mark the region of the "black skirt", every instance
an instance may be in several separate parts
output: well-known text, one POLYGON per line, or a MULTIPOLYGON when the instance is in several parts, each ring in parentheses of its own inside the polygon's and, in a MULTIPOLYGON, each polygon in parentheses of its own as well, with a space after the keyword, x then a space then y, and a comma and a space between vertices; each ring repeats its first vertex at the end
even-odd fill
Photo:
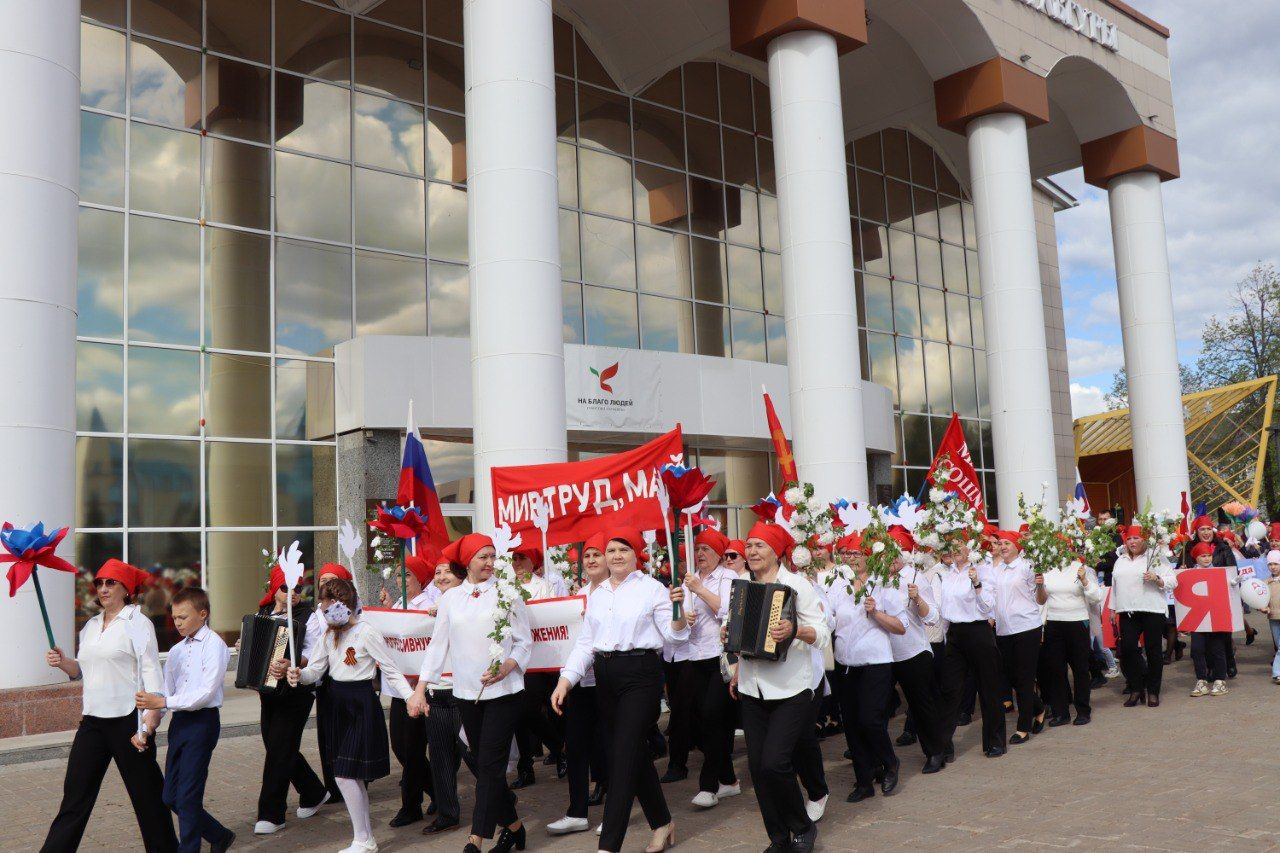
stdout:
POLYGON ((327 687, 327 701, 320 706, 319 712, 324 715, 324 729, 326 752, 332 759, 334 776, 369 781, 390 775, 389 740, 383 709, 375 692, 372 680, 350 682, 330 680, 327 687))

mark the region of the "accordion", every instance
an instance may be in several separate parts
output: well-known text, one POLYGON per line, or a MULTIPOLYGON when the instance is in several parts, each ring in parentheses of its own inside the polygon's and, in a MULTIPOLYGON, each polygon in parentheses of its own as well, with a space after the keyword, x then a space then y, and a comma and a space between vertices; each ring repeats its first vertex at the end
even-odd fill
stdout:
POLYGON ((744 579, 736 579, 732 583, 728 616, 726 652, 736 653, 742 657, 772 661, 785 660, 791 640, 775 641, 769 631, 784 619, 795 623, 796 606, 794 589, 784 584, 752 582, 744 579))
MULTIPOLYGON (((286 680, 270 677, 269 668, 275 662, 289 659, 289 637, 288 624, 285 620, 257 614, 243 617, 242 622, 240 650, 234 684, 236 688, 256 690, 265 693, 274 693, 284 688, 287 684, 286 680)), ((295 647, 301 650, 306 620, 295 615, 293 622, 295 647)))

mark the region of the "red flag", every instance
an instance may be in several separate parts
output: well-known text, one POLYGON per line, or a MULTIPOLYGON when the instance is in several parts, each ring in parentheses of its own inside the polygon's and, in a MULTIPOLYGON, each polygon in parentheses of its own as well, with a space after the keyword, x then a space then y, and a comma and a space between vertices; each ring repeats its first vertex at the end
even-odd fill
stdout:
POLYGON ((1181 512, 1177 535, 1189 539, 1191 535, 1191 509, 1189 503, 1188 493, 1184 491, 1181 494, 1181 512))
POLYGON ((770 398, 767 392, 763 392, 764 402, 766 410, 767 425, 772 438, 775 453, 777 457, 783 485, 790 483, 799 483, 799 478, 790 447, 770 398))
POLYGON ((946 484, 948 490, 955 492, 973 508, 981 519, 985 521, 985 509, 981 488, 981 482, 975 470, 959 418, 957 413, 953 412, 952 418, 942 439, 926 478, 929 483, 933 483, 933 474, 940 460, 946 456, 952 468, 952 480, 946 484))

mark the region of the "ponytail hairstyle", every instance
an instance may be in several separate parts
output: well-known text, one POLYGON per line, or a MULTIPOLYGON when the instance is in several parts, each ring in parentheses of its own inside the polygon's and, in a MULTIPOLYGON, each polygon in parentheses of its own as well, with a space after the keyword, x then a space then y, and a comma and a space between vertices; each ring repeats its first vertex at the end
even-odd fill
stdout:
MULTIPOLYGON (((357 595, 354 585, 349 581, 341 578, 331 577, 322 582, 318 591, 317 604, 321 605, 326 601, 332 601, 344 604, 354 617, 358 609, 357 595)), ((344 634, 351 627, 350 623, 340 626, 328 626, 327 630, 334 635, 334 643, 335 649, 344 634)))

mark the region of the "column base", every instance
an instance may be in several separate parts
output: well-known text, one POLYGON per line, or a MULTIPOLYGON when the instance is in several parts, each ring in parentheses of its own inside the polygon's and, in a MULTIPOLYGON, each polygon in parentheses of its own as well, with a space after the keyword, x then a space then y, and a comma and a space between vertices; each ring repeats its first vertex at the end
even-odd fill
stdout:
POLYGON ((0 690, 0 739, 70 730, 76 727, 82 715, 82 685, 77 682, 36 687, 0 690))

